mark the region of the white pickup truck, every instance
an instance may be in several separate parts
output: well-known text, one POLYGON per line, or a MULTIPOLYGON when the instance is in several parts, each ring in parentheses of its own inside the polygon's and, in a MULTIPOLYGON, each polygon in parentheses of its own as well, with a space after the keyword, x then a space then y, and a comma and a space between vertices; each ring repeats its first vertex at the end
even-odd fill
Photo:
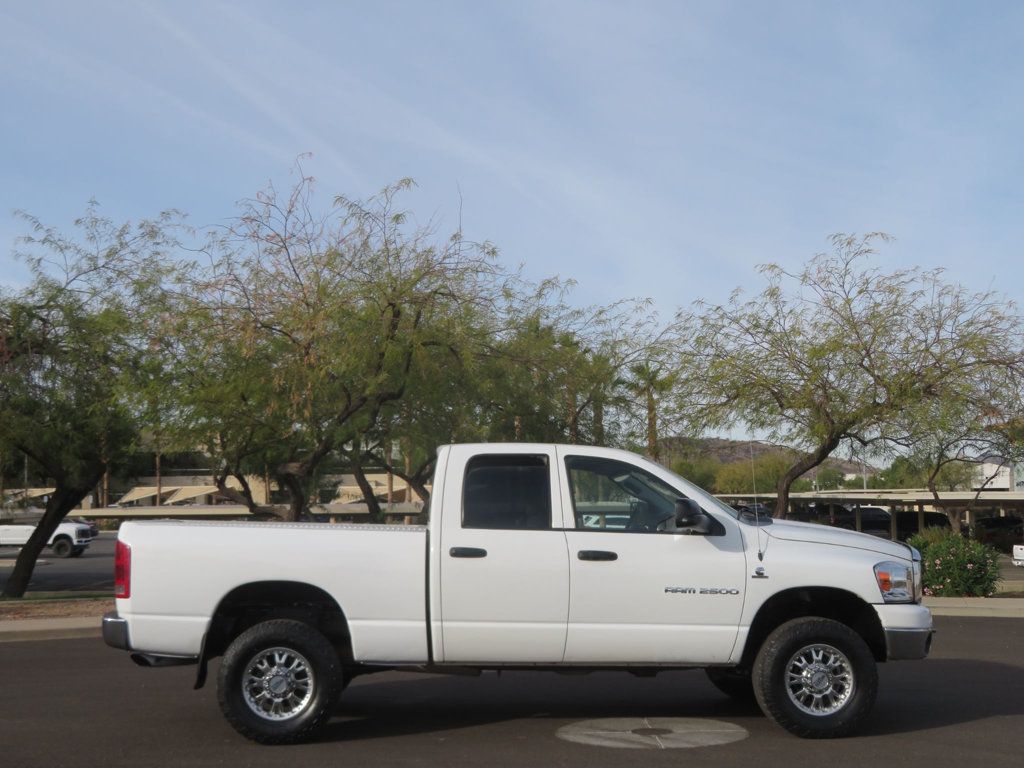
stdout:
MULTIPOLYGON (((91 543, 92 538, 91 529, 87 524, 66 521, 59 524, 57 528, 47 541, 47 545, 55 556, 62 558, 75 557, 81 556, 91 543)), ((35 529, 35 525, 21 524, 0 524, 0 546, 14 546, 21 547, 26 544, 35 529)))
POLYGON ((270 523, 134 522, 121 526, 115 558, 117 609, 102 620, 105 640, 145 666, 199 663, 196 688, 204 684, 207 661, 220 655, 219 702, 228 721, 244 736, 266 744, 305 740, 330 717, 337 698, 352 677, 381 669, 462 673, 499 669, 575 671, 615 669, 646 675, 665 669, 704 668, 714 685, 730 696, 756 699, 767 716, 799 737, 834 737, 850 733, 864 721, 877 695, 877 661, 925 658, 933 636, 930 611, 921 605, 920 556, 910 547, 862 534, 815 525, 744 516, 665 468, 631 453, 606 448, 528 444, 447 445, 439 451, 427 526, 391 526, 270 523))

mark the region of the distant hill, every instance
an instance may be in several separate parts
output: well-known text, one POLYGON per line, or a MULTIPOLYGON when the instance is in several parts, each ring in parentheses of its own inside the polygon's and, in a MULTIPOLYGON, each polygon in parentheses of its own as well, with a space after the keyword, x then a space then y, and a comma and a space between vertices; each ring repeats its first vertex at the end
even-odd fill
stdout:
MULTIPOLYGON (((703 438, 673 437, 661 440, 662 452, 662 461, 670 466, 675 460, 700 456, 712 458, 724 464, 749 461, 752 453, 755 460, 770 454, 780 454, 789 457, 798 453, 794 448, 760 441, 744 441, 713 437, 703 438)), ((861 463, 839 458, 829 458, 820 466, 834 468, 846 474, 862 474, 861 463)), ((869 476, 876 474, 881 470, 867 463, 864 468, 869 476)), ((813 476, 817 473, 813 469, 808 475, 813 476)))

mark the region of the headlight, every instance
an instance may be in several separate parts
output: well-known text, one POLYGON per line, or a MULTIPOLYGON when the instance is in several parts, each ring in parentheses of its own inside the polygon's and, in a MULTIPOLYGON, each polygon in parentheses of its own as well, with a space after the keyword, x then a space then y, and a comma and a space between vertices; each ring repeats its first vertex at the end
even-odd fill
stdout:
POLYGON ((912 565, 892 561, 879 563, 874 566, 875 577, 884 602, 893 603, 915 602, 916 598, 915 574, 912 565))

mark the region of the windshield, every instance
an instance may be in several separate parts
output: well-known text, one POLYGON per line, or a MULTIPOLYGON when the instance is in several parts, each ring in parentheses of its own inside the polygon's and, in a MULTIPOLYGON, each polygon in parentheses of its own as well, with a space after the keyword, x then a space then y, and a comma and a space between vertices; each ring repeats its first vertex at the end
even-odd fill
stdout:
POLYGON ((727 514, 732 518, 741 519, 738 511, 708 492, 663 466, 654 463, 644 459, 644 461, 650 464, 660 473, 669 475, 672 479, 673 483, 684 495, 697 501, 704 507, 711 507, 727 514))

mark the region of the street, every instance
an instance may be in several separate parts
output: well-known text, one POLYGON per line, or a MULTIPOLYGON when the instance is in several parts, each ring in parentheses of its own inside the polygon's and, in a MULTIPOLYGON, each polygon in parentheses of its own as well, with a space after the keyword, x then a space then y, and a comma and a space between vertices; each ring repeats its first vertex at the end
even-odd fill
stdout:
POLYGON ((936 618, 938 633, 930 660, 882 665, 878 703, 866 731, 858 737, 826 742, 800 740, 769 724, 757 709, 738 705, 721 696, 698 671, 664 673, 650 680, 615 672, 570 677, 549 673, 492 673, 476 678, 387 673, 360 678, 343 694, 339 712, 317 743, 288 747, 260 747, 238 736, 222 718, 216 702, 216 665, 211 666, 211 683, 197 693, 191 689, 196 668, 143 669, 97 639, 8 643, 0 646, 0 667, 5 695, 0 702, 0 740, 3 765, 13 768, 52 768, 59 766, 144 766, 303 765, 557 766, 668 765, 707 766, 875 765, 926 766, 970 765, 1019 766, 1024 747, 1024 620, 936 618), (629 717, 643 734, 665 733, 677 718, 719 721, 709 728, 736 740, 726 744, 679 750, 659 748, 657 736, 642 736, 650 750, 593 746, 564 739, 583 720, 629 717))
MULTIPOLYGON (((63 559, 54 556, 49 549, 44 549, 38 561, 30 582, 29 592, 78 591, 84 592, 113 590, 113 560, 117 532, 101 532, 80 557, 63 559)), ((19 552, 17 547, 2 547, 0 551, 0 589, 5 583, 12 570, 19 552)))

